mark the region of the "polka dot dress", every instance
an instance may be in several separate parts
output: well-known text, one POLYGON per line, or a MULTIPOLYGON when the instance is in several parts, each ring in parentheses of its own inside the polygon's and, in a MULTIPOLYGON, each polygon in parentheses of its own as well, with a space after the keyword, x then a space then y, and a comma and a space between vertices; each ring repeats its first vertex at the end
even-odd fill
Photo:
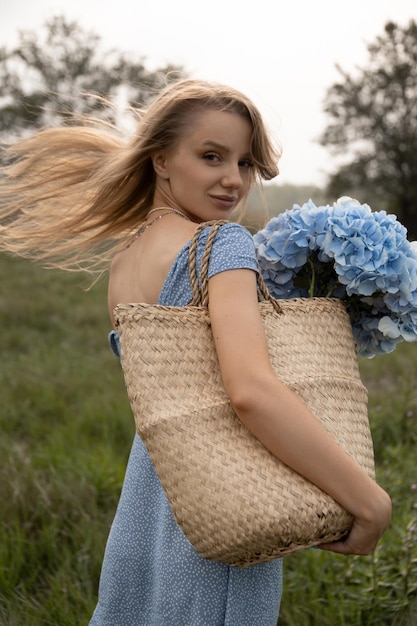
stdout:
MULTIPOLYGON (((98 603, 89 626, 276 626, 278 617, 282 588, 282 561, 278 560, 241 569, 210 561, 199 557, 176 523, 149 456, 140 438, 135 435, 120 500, 107 543, 100 581, 98 603)), ((257 269, 254 245, 250 233, 240 225, 229 223, 221 227, 215 239, 210 260, 209 277, 224 270, 242 268, 257 269)), ((167 277, 159 298, 160 305, 185 306, 192 298, 188 267, 188 243, 179 253, 167 277)), ((209 229, 204 229, 200 236, 197 259, 199 265, 209 229)), ((117 333, 111 332, 110 342, 115 353, 119 355, 120 350, 117 333)))

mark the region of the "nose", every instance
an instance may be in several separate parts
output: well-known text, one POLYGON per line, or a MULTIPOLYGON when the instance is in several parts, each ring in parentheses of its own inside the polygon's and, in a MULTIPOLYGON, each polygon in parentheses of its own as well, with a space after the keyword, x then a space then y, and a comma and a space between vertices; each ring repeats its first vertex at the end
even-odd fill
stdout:
POLYGON ((237 164, 229 164, 226 170, 223 174, 222 179, 222 186, 226 188, 230 188, 237 189, 241 187, 243 183, 243 181, 239 165, 237 164))

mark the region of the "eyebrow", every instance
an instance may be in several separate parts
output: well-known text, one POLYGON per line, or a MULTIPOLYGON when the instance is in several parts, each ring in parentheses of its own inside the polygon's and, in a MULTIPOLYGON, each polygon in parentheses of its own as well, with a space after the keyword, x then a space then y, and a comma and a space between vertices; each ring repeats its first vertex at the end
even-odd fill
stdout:
MULTIPOLYGON (((202 145, 205 147, 212 148, 222 151, 226 153, 230 153, 230 148, 218 142, 213 140, 208 139, 204 141, 202 145)), ((249 152, 242 156, 242 158, 249 158, 251 157, 251 153, 249 152)))
POLYGON ((222 144, 219 143, 213 140, 208 139, 203 142, 203 146, 208 147, 212 147, 225 152, 230 152, 230 149, 222 144))

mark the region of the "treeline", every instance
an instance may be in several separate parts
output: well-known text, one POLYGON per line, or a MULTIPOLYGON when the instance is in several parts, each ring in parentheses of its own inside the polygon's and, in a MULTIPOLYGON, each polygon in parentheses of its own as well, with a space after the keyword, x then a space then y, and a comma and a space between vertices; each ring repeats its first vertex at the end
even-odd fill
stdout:
MULTIPOLYGON (((363 67, 356 67, 351 73, 337 66, 340 79, 329 87, 323 98, 323 107, 328 121, 318 141, 333 155, 334 171, 326 182, 327 192, 308 186, 266 185, 265 194, 270 215, 312 198, 317 203, 332 201, 343 195, 349 195, 369 204, 374 209, 384 209, 396 215, 408 229, 411 240, 417 238, 417 22, 412 19, 406 26, 387 21, 380 36, 367 45, 368 58, 363 67)), ((47 22, 40 32, 21 31, 16 47, 0 46, 0 142, 51 124, 68 123, 74 113, 98 116, 108 121, 116 121, 126 130, 133 120, 128 108, 147 104, 165 83, 187 76, 185 67, 169 64, 151 71, 145 65, 142 57, 104 48, 99 36, 83 29, 75 22, 58 15, 47 22), (110 104, 119 101, 122 93, 126 107, 122 110, 110 104)), ((248 218, 258 223, 265 206, 265 200, 255 194, 250 198, 248 218)))

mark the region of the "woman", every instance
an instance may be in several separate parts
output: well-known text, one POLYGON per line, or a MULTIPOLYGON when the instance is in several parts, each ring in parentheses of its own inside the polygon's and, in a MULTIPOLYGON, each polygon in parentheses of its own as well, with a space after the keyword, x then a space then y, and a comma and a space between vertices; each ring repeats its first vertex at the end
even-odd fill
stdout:
MULTIPOLYGON (((277 173, 278 154, 274 151, 260 115, 249 99, 235 89, 188 79, 169 88, 156 99, 139 122, 136 134, 127 146, 108 132, 85 128, 69 128, 46 131, 24 141, 11 151, 17 160, 2 183, 2 248, 50 261, 62 267, 88 263, 91 268, 105 256, 112 256, 108 294, 109 315, 113 321, 113 307, 122 302, 143 302, 182 306, 192 299, 187 260, 188 244, 199 222, 229 218, 234 210, 244 201, 256 179, 272 179, 277 173), (103 252, 103 242, 111 242, 103 252)), ((369 554, 374 548, 390 522, 391 508, 390 497, 343 452, 304 405, 272 372, 257 302, 256 258, 251 234, 232 221, 222 226, 216 237, 210 259, 209 307, 212 329, 225 389, 239 418, 273 454, 335 498, 355 519, 347 539, 320 547, 344 554, 369 554)), ((240 569, 201 559, 178 528, 144 445, 137 435, 133 444, 120 501, 107 544, 99 590, 99 600, 90 626, 192 626, 276 626, 281 596, 281 560, 240 569)), ((113 350, 120 355, 117 332, 110 334, 113 350)), ((200 235, 198 253, 200 260, 208 229, 200 235)))

